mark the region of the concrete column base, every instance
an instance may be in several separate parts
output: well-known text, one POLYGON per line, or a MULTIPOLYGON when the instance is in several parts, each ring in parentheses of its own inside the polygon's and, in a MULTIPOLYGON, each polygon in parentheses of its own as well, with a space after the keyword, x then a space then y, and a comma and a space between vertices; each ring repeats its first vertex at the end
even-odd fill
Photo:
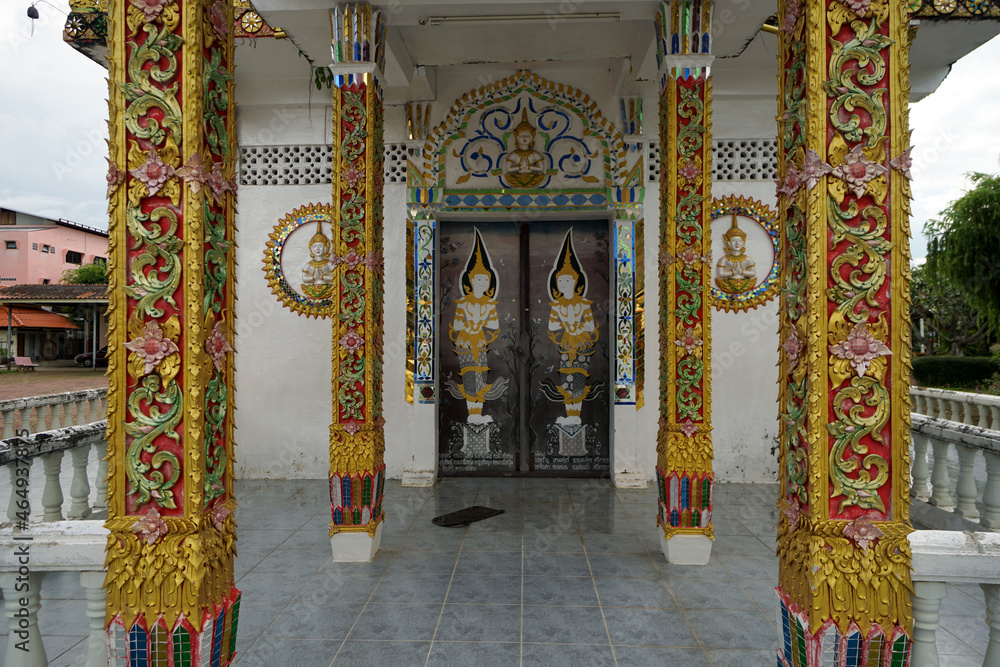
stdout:
POLYGON ((431 487, 435 485, 437 478, 436 472, 432 470, 423 471, 413 470, 404 470, 403 472, 401 485, 404 487, 431 487))
POLYGON ((615 472, 613 475, 613 483, 616 488, 631 489, 644 489, 648 487, 648 481, 643 473, 631 472, 615 472))
POLYGON ((669 563, 683 565, 707 565, 710 559, 713 541, 704 535, 679 534, 668 539, 662 534, 660 538, 661 550, 669 563))
POLYGON ((340 532, 331 536, 332 557, 335 562, 368 562, 372 560, 379 549, 384 522, 380 522, 376 529, 374 537, 370 536, 367 532, 340 532))

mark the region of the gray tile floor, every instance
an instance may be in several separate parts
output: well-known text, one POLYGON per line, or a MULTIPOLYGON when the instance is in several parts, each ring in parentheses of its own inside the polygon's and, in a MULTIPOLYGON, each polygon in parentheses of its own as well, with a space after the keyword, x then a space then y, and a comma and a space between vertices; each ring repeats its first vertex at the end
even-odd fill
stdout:
MULTIPOLYGON (((238 661, 240 666, 424 665, 774 665, 779 632, 776 626, 775 485, 718 484, 715 495, 716 538, 709 566, 669 566, 661 555, 655 517, 655 490, 615 490, 607 480, 479 479, 446 479, 431 489, 404 488, 390 481, 385 496, 386 521, 381 550, 372 563, 332 563, 327 533, 328 493, 325 481, 238 481, 236 585, 244 592, 238 632, 238 661), (506 514, 461 528, 440 528, 431 524, 432 517, 474 504, 504 508, 506 514)), ((83 664, 85 623, 82 595, 74 574, 56 574, 45 577, 40 623, 51 665, 77 667, 83 664)), ((985 605, 977 586, 950 586, 937 639, 943 665, 981 665, 986 644, 985 605)))

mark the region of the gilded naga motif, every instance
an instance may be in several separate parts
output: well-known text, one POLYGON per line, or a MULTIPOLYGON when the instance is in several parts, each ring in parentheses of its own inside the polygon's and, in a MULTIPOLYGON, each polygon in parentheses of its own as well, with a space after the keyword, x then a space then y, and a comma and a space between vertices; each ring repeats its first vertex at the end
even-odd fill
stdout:
POLYGON ((449 328, 450 337, 455 346, 455 353, 459 356, 461 385, 452 380, 447 381, 447 388, 455 398, 465 398, 468 410, 468 424, 487 424, 493 422, 493 417, 483 413, 483 402, 501 397, 507 387, 507 378, 501 378, 491 384, 486 382, 489 369, 487 356, 489 344, 497 338, 500 324, 497 309, 498 274, 493 268, 489 255, 478 229, 476 229, 474 246, 461 276, 463 295, 456 302, 456 311, 449 328))
POLYGON ((730 228, 723 234, 725 250, 725 255, 717 261, 715 282, 718 288, 729 294, 737 294, 749 291, 755 287, 757 281, 756 262, 746 254, 746 233, 738 227, 737 216, 733 214, 730 228))
POLYGON ((552 298, 548 326, 549 336, 559 349, 561 384, 557 388, 565 403, 566 415, 556 418, 557 425, 580 425, 582 404, 592 388, 588 383, 590 359, 599 336, 591 308, 591 301, 585 298, 587 290, 587 278, 573 247, 571 227, 567 232, 549 277, 549 288, 552 298))

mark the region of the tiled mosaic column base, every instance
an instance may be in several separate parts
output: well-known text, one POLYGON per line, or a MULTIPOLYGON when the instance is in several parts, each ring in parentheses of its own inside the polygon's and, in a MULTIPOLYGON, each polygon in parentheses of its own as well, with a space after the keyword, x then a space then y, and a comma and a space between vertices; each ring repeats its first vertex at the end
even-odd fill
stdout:
POLYGON ((866 634, 855 623, 851 623, 846 633, 839 630, 832 620, 828 620, 815 634, 810 633, 808 617, 779 589, 782 642, 777 655, 778 667, 907 667, 910 663, 911 640, 903 627, 895 626, 887 636, 881 626, 873 623, 866 634))
POLYGON ((371 560, 379 549, 384 518, 382 503, 384 493, 386 469, 384 464, 373 473, 368 471, 355 474, 333 473, 330 480, 332 520, 330 526, 330 534, 333 560, 344 562, 362 562, 371 560))
POLYGON ((668 474, 658 465, 656 469, 658 494, 658 525, 664 529, 664 534, 661 538, 661 549, 668 562, 676 564, 695 565, 707 565, 711 557, 712 541, 711 523, 713 474, 709 472, 702 473, 672 472, 668 474))
POLYGON ((171 665, 175 667, 222 667, 230 665, 235 656, 235 651, 241 592, 233 587, 221 604, 215 604, 213 612, 205 611, 200 632, 182 615, 172 630, 168 630, 162 615, 151 629, 140 615, 128 629, 121 616, 114 617, 108 628, 108 637, 111 667, 146 667, 150 665, 171 665))

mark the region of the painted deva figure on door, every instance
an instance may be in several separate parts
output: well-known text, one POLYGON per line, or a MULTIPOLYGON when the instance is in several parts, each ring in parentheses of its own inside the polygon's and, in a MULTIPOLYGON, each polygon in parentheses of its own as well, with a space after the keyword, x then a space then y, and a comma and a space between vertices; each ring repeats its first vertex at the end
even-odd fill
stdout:
POLYGON ((571 227, 567 232, 549 277, 549 288, 552 298, 548 326, 549 336, 559 350, 561 382, 557 388, 565 403, 566 415, 556 419, 556 424, 569 426, 581 424, 582 403, 592 389, 588 383, 590 360, 599 335, 592 312, 591 301, 585 298, 587 290, 587 277, 574 250, 571 227))
POLYGON ((452 380, 447 381, 447 388, 454 397, 465 399, 468 410, 468 424, 487 424, 493 422, 493 417, 483 413, 483 402, 501 397, 507 387, 507 378, 501 378, 493 383, 486 382, 489 369, 487 355, 489 345, 498 337, 500 325, 497 308, 498 275, 493 266, 479 230, 475 228, 475 243, 461 278, 463 296, 457 300, 455 316, 449 327, 450 337, 455 346, 455 352, 459 357, 461 385, 452 380))

